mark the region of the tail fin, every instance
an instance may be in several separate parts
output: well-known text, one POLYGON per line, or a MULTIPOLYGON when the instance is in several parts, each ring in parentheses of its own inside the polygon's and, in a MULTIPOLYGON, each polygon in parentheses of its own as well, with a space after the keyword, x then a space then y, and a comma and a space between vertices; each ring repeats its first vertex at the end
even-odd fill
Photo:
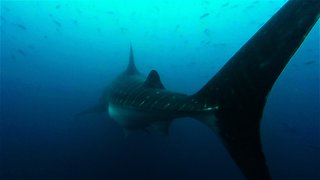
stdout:
POLYGON ((290 59, 299 47, 308 33, 317 21, 320 13, 320 0, 291 0, 284 5, 227 63, 201 90, 194 95, 194 97, 206 104, 216 107, 215 114, 216 120, 208 118, 209 117, 200 119, 218 133, 229 153, 244 175, 249 179, 271 179, 262 149, 259 126, 266 100, 268 94, 276 80, 290 59))

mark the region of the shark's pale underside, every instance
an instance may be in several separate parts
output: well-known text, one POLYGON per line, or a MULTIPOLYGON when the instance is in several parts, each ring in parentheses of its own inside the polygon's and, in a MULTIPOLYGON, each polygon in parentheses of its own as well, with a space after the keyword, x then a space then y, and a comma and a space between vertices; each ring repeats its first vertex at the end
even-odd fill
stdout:
POLYGON ((176 118, 191 117, 200 121, 209 127, 219 136, 225 147, 245 177, 254 180, 271 178, 262 149, 260 134, 260 122, 268 94, 276 80, 318 19, 320 12, 320 0, 290 0, 228 61, 218 73, 214 76, 196 93, 192 95, 187 95, 167 90, 160 80, 159 74, 153 69, 146 78, 139 72, 135 66, 132 48, 130 48, 129 64, 126 70, 115 79, 109 89, 103 96, 101 102, 96 106, 79 114, 102 111, 107 111, 110 117, 126 130, 154 128, 166 134, 172 121, 176 118))

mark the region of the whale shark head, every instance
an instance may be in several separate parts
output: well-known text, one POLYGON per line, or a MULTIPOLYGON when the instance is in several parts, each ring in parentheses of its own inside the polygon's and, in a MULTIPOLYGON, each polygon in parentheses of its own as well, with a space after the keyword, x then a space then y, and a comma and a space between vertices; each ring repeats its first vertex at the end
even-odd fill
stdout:
POLYGON ((224 65, 221 70, 206 83, 199 91, 192 95, 188 95, 171 91, 165 88, 157 71, 153 70, 146 76, 139 72, 135 65, 133 50, 130 45, 129 63, 127 69, 116 78, 103 96, 101 102, 96 106, 79 114, 92 112, 107 111, 110 117, 126 130, 149 129, 155 129, 164 134, 168 134, 170 125, 174 119, 184 117, 191 117, 206 125, 219 136, 226 149, 245 177, 254 180, 271 178, 263 152, 260 135, 260 123, 268 94, 282 71, 320 16, 320 0, 290 0, 286 4, 224 65))

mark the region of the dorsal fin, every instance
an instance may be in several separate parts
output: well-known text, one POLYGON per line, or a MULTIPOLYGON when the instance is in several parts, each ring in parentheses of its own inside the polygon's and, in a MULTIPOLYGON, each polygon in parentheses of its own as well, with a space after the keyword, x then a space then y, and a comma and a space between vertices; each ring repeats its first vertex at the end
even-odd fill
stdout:
POLYGON ((130 43, 130 51, 129 62, 126 70, 125 73, 130 75, 139 74, 139 72, 136 67, 134 62, 134 58, 132 46, 130 43))
POLYGON ((165 89, 160 79, 160 77, 157 71, 153 70, 151 70, 147 78, 144 83, 145 88, 146 87, 153 88, 161 89, 165 89))

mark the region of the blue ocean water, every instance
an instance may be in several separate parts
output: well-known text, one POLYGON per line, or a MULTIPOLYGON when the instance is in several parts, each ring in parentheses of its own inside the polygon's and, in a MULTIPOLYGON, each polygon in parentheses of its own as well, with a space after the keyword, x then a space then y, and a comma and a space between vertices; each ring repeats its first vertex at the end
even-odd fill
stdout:
MULTIPOLYGON (((194 93, 204 85, 228 60, 286 1, 282 0, 267 1, 237 0, 208 0, 196 1, 178 0, 174 1, 162 0, 142 1, 144 0, 71 1, 1 1, 1 75, 0 180, 33 179, 157 179, 245 179, 213 132, 203 125, 192 119, 180 119, 173 122, 169 137, 139 132, 125 136, 121 128, 104 114, 96 114, 75 120, 74 115, 98 101, 104 88, 127 66, 130 42, 133 46, 137 68, 146 75, 152 69, 157 69, 165 86, 169 89, 190 94, 194 93)), ((278 79, 268 98, 261 126, 263 146, 269 168, 274 179, 320 179, 319 68, 319 22, 318 22, 278 79)))

